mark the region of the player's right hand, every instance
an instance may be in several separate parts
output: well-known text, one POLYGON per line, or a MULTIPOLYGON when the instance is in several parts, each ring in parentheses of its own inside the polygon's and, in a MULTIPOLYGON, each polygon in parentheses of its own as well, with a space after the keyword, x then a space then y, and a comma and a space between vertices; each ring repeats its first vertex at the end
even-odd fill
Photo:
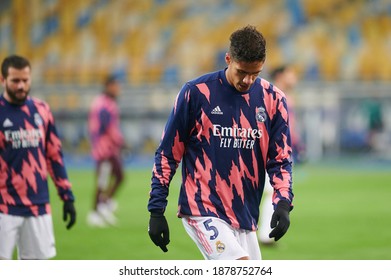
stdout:
POLYGON ((167 221, 163 213, 151 212, 148 230, 149 235, 154 244, 162 249, 163 252, 167 252, 168 250, 166 246, 170 243, 169 236, 169 229, 167 221))
POLYGON ((65 221, 65 222, 69 219, 68 224, 67 222, 66 228, 69 229, 75 224, 76 220, 76 211, 74 205, 75 204, 71 201, 64 201, 63 208, 63 221, 65 221))

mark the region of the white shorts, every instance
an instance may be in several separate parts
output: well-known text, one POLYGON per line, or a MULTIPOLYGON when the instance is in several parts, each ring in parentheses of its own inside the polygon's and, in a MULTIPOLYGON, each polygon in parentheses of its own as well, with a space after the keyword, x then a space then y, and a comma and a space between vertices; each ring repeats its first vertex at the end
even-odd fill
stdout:
POLYGON ((113 167, 112 163, 108 160, 106 160, 99 163, 98 170, 97 169, 98 176, 97 180, 98 184, 97 183, 99 190, 105 191, 106 190, 107 190, 110 180, 110 178, 113 167))
POLYGON ((226 222, 218 218, 212 217, 202 217, 188 216, 181 219, 187 232, 196 244, 201 252, 205 259, 212 260, 232 260, 239 259, 243 257, 248 257, 253 260, 261 260, 261 254, 257 238, 256 232, 254 231, 239 229, 235 229, 226 222))
POLYGON ((47 214, 39 216, 26 217, 10 215, 0 213, 0 259, 12 259, 15 247, 17 248, 18 254, 18 259, 48 259, 54 257, 56 253, 53 226, 51 214, 47 214))

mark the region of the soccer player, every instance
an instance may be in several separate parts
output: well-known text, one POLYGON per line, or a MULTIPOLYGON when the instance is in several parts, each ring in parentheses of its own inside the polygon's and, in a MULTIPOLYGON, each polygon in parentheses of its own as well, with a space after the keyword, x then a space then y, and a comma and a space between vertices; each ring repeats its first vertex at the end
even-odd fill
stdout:
POLYGON ((117 219, 114 214, 117 204, 113 199, 124 179, 123 165, 121 158, 121 149, 124 148, 124 139, 120 127, 120 123, 119 108, 117 103, 117 99, 121 92, 120 82, 116 76, 110 75, 104 83, 104 88, 102 93, 94 99, 91 106, 88 121, 88 125, 92 150, 91 151, 93 157, 96 162, 96 186, 94 196, 93 210, 88 214, 87 221, 91 226, 104 227, 107 225, 116 225, 117 219))
MULTIPOLYGON (((292 91, 295 87, 297 83, 297 76, 293 67, 289 65, 283 65, 278 67, 277 67, 271 71, 270 77, 274 86, 275 87, 281 90, 286 94, 289 101, 289 113, 291 137, 293 162, 297 162, 296 158, 298 158, 298 153, 301 149, 301 145, 297 131, 294 127, 293 102, 292 91)), ((270 224, 274 209, 271 203, 273 195, 273 188, 270 183, 270 179, 266 176, 263 198, 263 202, 261 206, 261 211, 260 224, 258 232, 258 238, 260 242, 266 245, 272 245, 276 244, 274 240, 268 236, 271 229, 270 224)))
POLYGON ((154 244, 166 252, 169 241, 169 228, 164 214, 166 207, 170 183, 180 162, 182 161, 182 182, 180 191, 178 213, 188 234, 196 244, 205 259, 221 260, 226 259, 262 259, 256 233, 259 215, 259 208, 264 186, 266 169, 271 179, 274 190, 273 203, 275 208, 270 236, 278 240, 286 233, 290 224, 289 213, 293 207, 291 156, 292 152, 286 99, 284 93, 259 76, 263 68, 266 55, 266 42, 262 34, 253 26, 249 25, 232 33, 230 37, 230 47, 224 58, 228 68, 215 72, 206 74, 186 83, 179 92, 155 156, 148 209, 150 213, 149 228, 149 235, 154 244))
POLYGON ((56 256, 55 241, 52 220, 47 177, 50 175, 63 202, 63 220, 67 222, 66 228, 70 229, 74 225, 76 218, 76 212, 74 206, 74 197, 64 164, 60 139, 57 134, 53 116, 47 103, 29 96, 31 81, 31 69, 30 62, 24 57, 13 55, 4 59, 1 65, 1 81, 5 91, 0 97, 0 259, 12 259, 13 252, 16 246, 19 259, 48 259, 56 256))

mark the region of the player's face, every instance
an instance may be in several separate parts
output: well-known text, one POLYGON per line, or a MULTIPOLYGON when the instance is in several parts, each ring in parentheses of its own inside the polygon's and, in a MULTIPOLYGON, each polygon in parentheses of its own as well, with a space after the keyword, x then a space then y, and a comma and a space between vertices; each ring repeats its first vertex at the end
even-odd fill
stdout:
POLYGON ((30 67, 26 67, 22 69, 18 69, 11 67, 8 70, 8 74, 7 78, 2 78, 2 83, 5 89, 5 94, 4 92, 5 99, 11 103, 16 104, 23 104, 25 101, 29 93, 31 84, 31 78, 30 67))
POLYGON ((285 83, 285 89, 281 89, 284 91, 289 91, 293 89, 296 86, 297 82, 297 77, 295 72, 294 69, 290 68, 288 68, 284 73, 282 78, 284 79, 285 83))
POLYGON ((237 61, 233 60, 228 52, 225 57, 226 62, 228 66, 226 73, 226 77, 229 83, 236 88, 239 92, 248 92, 251 87, 261 72, 262 71, 264 62, 263 61, 249 62, 245 62, 237 61))
POLYGON ((116 98, 120 95, 121 91, 121 86, 119 82, 118 81, 114 81, 116 82, 113 82, 108 85, 107 84, 106 92, 111 96, 115 98, 116 98))

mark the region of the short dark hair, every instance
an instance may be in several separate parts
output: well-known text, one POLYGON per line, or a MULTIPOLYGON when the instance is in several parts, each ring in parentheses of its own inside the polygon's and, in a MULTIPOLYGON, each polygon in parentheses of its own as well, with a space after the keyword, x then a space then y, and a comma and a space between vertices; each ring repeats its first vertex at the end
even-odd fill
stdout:
POLYGON ((270 78, 273 80, 275 80, 277 76, 278 76, 286 71, 288 67, 288 65, 283 65, 279 66, 273 69, 270 74, 270 78))
POLYGON ((106 87, 113 83, 118 82, 119 82, 119 77, 117 75, 111 74, 107 76, 104 81, 104 86, 106 87))
POLYGON ((12 55, 7 57, 3 60, 3 61, 1 65, 1 73, 3 78, 7 78, 8 74, 8 69, 11 67, 18 69, 23 69, 26 67, 32 68, 31 67, 29 60, 24 57, 17 55, 12 55))
POLYGON ((260 61, 265 61, 266 57, 266 41, 263 35, 253 26, 247 24, 247 26, 232 33, 230 37, 230 47, 229 51, 232 58, 237 61, 249 62, 260 61))

